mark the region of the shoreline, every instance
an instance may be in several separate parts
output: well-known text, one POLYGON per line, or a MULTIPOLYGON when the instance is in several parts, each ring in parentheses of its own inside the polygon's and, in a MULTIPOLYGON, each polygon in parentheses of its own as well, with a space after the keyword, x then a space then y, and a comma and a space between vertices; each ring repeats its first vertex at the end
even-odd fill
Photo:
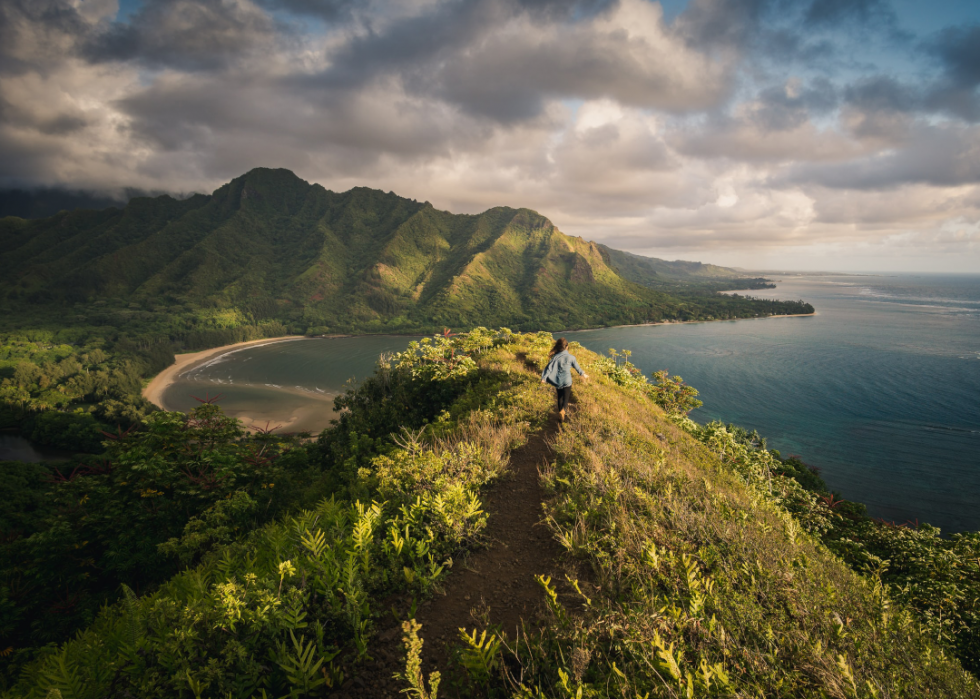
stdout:
MULTIPOLYGON (((360 335, 348 334, 334 334, 313 336, 293 335, 242 342, 190 353, 175 354, 175 362, 153 377, 141 392, 142 396, 162 410, 169 410, 162 400, 163 392, 182 374, 195 368, 206 361, 226 353, 249 347, 308 339, 335 338, 374 336, 374 332, 360 335)), ((559 330, 554 332, 581 332, 632 327, 641 327, 750 320, 761 320, 777 318, 816 317, 817 312, 809 314, 794 314, 741 318, 682 321, 665 321, 559 330)), ((415 332, 410 333, 382 333, 391 336, 426 336, 415 332)))
POLYGON ((813 313, 803 314, 786 314, 752 317, 703 320, 681 321, 663 321, 646 323, 617 325, 575 329, 566 329, 558 331, 552 331, 552 333, 569 332, 581 332, 601 330, 607 330, 620 328, 661 326, 687 324, 723 322, 734 322, 748 320, 761 320, 787 318, 810 317, 818 316, 818 312, 814 311, 813 313))
POLYGON ((209 360, 226 353, 247 347, 293 341, 309 338, 302 335, 292 335, 276 338, 265 338, 257 340, 247 341, 190 353, 175 354, 175 362, 155 376, 150 381, 141 391, 141 395, 147 400, 162 410, 169 410, 163 403, 162 396, 166 389, 183 373, 192 369, 209 360))
MULTIPOLYGON (((189 353, 176 354, 174 363, 150 379, 149 383, 142 389, 141 394, 144 398, 162 410, 170 410, 163 401, 163 395, 167 388, 173 384, 178 377, 208 361, 225 354, 249 347, 256 347, 271 344, 309 339, 374 336, 374 332, 361 335, 345 334, 332 334, 315 336, 293 335, 247 341, 189 353)), ((552 333, 575 332, 585 332, 620 328, 662 326, 699 323, 728 322, 747 320, 761 320, 779 318, 814 317, 817 312, 809 314, 794 314, 741 318, 682 321, 667 321, 559 330, 552 333)), ((238 417, 250 427, 254 428, 261 419, 243 415, 238 417)), ((284 426, 300 422, 299 415, 291 415, 284 426)), ((393 336, 419 336, 417 332, 403 334, 397 333, 382 333, 393 336)))

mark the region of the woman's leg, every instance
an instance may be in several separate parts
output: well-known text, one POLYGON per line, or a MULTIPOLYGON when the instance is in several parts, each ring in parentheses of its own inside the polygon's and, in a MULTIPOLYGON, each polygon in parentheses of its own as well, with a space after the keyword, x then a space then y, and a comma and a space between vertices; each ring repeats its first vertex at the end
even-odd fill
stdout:
POLYGON ((557 395, 559 414, 563 420, 565 416, 565 411, 570 400, 571 392, 571 386, 560 388, 557 389, 557 395))

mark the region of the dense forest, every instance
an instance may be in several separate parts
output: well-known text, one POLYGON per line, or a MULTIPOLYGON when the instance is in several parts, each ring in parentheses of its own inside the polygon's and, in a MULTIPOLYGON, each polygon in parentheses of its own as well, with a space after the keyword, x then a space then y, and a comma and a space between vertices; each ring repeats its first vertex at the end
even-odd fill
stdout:
POLYGON ((835 497, 805 463, 769 450, 761 436, 718 423, 698 426, 685 415, 699 404, 696 391, 665 371, 645 378, 622 352, 604 356, 573 348, 592 380, 578 385, 569 423, 558 432, 548 418, 551 396, 538 382, 552 336, 481 330, 422 341, 380 362, 376 374, 338 399, 339 423, 310 442, 264 433, 248 434, 209 401, 190 414, 156 412, 131 429, 104 436, 105 454, 62 467, 5 468, 0 611, 4 697, 239 697, 396 696, 402 689, 417 697, 458 696, 570 697, 609 696, 978 697, 980 685, 962 666, 978 671, 979 538, 970 534, 944 539, 928 526, 903 526, 868 519, 860 506, 835 497), (441 665, 425 649, 441 642, 426 631, 470 558, 500 543, 486 538, 488 518, 507 515, 488 506, 487 489, 507 487, 510 454, 543 432, 553 434, 553 457, 541 473, 543 525, 570 574, 559 580, 537 569, 517 572, 536 581, 538 609, 519 639, 495 622, 494 608, 462 614, 441 665))

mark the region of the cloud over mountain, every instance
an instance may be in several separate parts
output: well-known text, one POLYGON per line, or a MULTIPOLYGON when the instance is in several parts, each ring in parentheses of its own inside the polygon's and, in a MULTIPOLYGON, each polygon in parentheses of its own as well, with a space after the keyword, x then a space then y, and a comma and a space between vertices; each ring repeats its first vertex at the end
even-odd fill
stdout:
POLYGON ((0 13, 0 186, 59 186, 113 194, 127 187, 180 192, 205 191, 254 166, 285 167, 335 190, 366 183, 471 213, 498 204, 532 207, 549 215, 562 229, 641 252, 684 255, 710 249, 723 264, 812 262, 846 245, 859 246, 867 264, 886 258, 951 270, 980 263, 980 149, 976 124, 980 119, 980 13, 939 7, 928 25, 887 0, 692 0, 684 4, 632 0, 564 2, 552 0, 403 0, 396 2, 332 0, 122 0, 7 0, 0 13), (963 235, 906 258, 909 240, 936 241, 954 229, 963 235))

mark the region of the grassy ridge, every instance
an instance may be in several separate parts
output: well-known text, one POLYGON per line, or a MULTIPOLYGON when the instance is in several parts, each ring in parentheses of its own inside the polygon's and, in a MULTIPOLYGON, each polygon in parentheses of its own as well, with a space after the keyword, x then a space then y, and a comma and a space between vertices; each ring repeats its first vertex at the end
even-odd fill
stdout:
MULTIPOLYGON (((365 655, 378 621, 391 612, 380 601, 394 593, 426 594, 447 574, 453 557, 479 533, 485 519, 476 492, 506 464, 506 455, 544 409, 543 397, 526 391, 531 378, 511 372, 519 363, 511 356, 489 354, 510 337, 478 333, 436 345, 424 341, 381 367, 377 375, 339 401, 345 410, 339 425, 308 448, 292 448, 289 460, 303 464, 309 487, 297 493, 280 468, 274 483, 269 462, 256 458, 251 439, 219 441, 223 460, 202 452, 203 462, 222 469, 210 472, 229 494, 203 511, 191 511, 182 533, 161 545, 158 554, 192 564, 151 594, 137 597, 122 576, 124 600, 104 610, 87 629, 62 647, 12 648, 3 657, 23 661, 30 652, 40 656, 15 681, 8 696, 97 697, 112 689, 136 696, 246 696, 319 695, 342 681, 365 655), (293 515, 263 525, 269 509, 262 501, 285 485, 287 489, 272 511, 293 505, 293 515), (401 427, 408 437, 427 424, 425 448, 397 436, 401 427), (238 473, 247 483, 228 482, 225 472, 238 473), (482 370, 471 357, 482 354, 482 370), (310 506, 310 497, 327 496, 310 506)), ((84 473, 76 483, 58 485, 71 508, 84 515, 88 491, 106 481, 115 484, 116 509, 168 515, 172 523, 195 497, 187 488, 202 481, 200 468, 164 467, 169 455, 141 449, 145 436, 123 449, 129 459, 124 473, 84 473), (145 512, 149 489, 154 507, 145 512)), ((158 524, 131 520, 120 538, 146 537, 143 556, 153 556, 151 534, 159 538, 158 524)), ((172 448, 195 447, 198 438, 167 431, 172 448)), ((208 412, 226 437, 234 436, 235 422, 208 412)), ((174 424, 185 416, 160 412, 153 423, 174 424)), ((6 568, 3 579, 9 592, 18 575, 6 568)), ((159 424, 148 435, 160 436, 159 424)))
MULTIPOLYGON (((919 614, 895 603, 880 579, 859 576, 821 543, 823 511, 791 513, 796 480, 762 468, 773 458, 716 429, 700 435, 680 417, 670 418, 652 402, 650 389, 621 363, 574 348, 593 381, 576 385, 577 408, 555 444, 556 459, 544 475, 554 497, 547 503, 550 529, 582 569, 579 602, 569 606, 553 594, 554 583, 541 579, 542 597, 553 616, 519 645, 488 643, 470 632, 457 655, 469 678, 459 689, 469 695, 538 697, 653 696, 976 697, 980 686, 932 635, 919 614)), ((148 596, 132 596, 103 612, 91 627, 63 646, 45 650, 6 696, 96 697, 112 691, 133 696, 326 696, 344 684, 374 646, 377 630, 411 614, 412 605, 385 607, 401 594, 420 599, 452 581, 451 563, 478 543, 484 520, 479 491, 506 467, 507 452, 541 424, 551 400, 523 359, 544 363, 551 336, 480 332, 420 344, 382 364, 376 376, 347 397, 342 424, 323 435, 309 457, 323 459, 334 496, 225 543, 211 539, 201 560, 148 596), (395 415, 409 428, 397 435, 395 415)), ((419 648, 409 625, 406 682, 420 697, 431 691, 412 664, 419 648)), ((204 517, 187 530, 192 539, 218 524, 204 517)))
POLYGON ((556 444, 557 460, 546 477, 556 494, 550 512, 554 534, 591 572, 584 615, 560 615, 524 667, 545 695, 562 695, 552 687, 590 695, 667 696, 835 696, 844 697, 979 696, 978 683, 930 639, 931 633, 916 615, 893 604, 880 579, 862 578, 825 548, 807 520, 792 515, 778 496, 778 484, 749 478, 725 455, 736 446, 719 436, 707 446, 689 435, 649 400, 647 389, 609 361, 578 348, 575 353, 599 380, 576 387, 577 409, 556 444))

